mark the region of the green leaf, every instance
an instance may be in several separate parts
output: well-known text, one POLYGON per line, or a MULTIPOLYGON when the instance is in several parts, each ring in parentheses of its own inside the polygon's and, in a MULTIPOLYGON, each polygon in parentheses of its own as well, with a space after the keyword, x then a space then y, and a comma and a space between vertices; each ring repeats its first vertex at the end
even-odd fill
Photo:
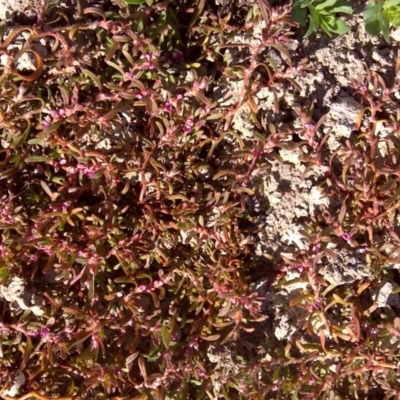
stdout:
POLYGON ((322 16, 331 17, 335 17, 332 13, 326 10, 319 10, 318 13, 321 19, 322 16))
POLYGON ((367 6, 365 10, 364 9, 364 14, 367 18, 368 17, 374 16, 379 18, 379 16, 383 8, 383 2, 380 2, 376 3, 375 1, 371 1, 367 6))
POLYGON ((335 19, 334 18, 330 18, 322 17, 320 19, 320 23, 321 27, 325 32, 329 36, 331 36, 331 25, 333 19, 333 24, 335 23, 335 19))
POLYGON ((325 16, 320 18, 321 20, 321 26, 322 24, 322 19, 330 28, 335 26, 337 22, 337 18, 336 18, 332 15, 328 15, 330 16, 325 16))
POLYGON ((314 27, 315 31, 317 31, 319 27, 319 16, 318 12, 313 8, 315 7, 311 7, 310 10, 310 20, 312 23, 314 27))
POLYGON ((391 18, 390 21, 393 27, 396 28, 400 27, 400 13, 398 14, 394 17, 391 18))
POLYGON ((400 26, 400 7, 393 7, 388 9, 387 8, 387 12, 391 25, 396 28, 400 26))
POLYGON ((304 36, 305 38, 309 36, 314 32, 318 31, 319 25, 320 25, 319 20, 319 16, 314 7, 312 6, 309 7, 310 13, 310 24, 308 30, 304 36))
POLYGON ((294 6, 298 6, 302 8, 308 7, 311 3, 312 5, 313 0, 295 0, 294 2, 294 6))
POLYGON ((384 5, 383 7, 385 8, 389 8, 400 5, 400 0, 387 0, 384 5))
POLYGON ((94 275, 91 275, 89 285, 88 295, 87 300, 87 307, 89 307, 92 303, 95 291, 95 282, 94 275))
POLYGON ((28 119, 28 125, 24 132, 19 136, 15 136, 13 139, 13 143, 10 146, 10 148, 16 148, 25 142, 26 138, 29 136, 32 124, 28 119))
POLYGON ((45 162, 50 160, 50 158, 46 156, 29 156, 31 157, 27 157, 24 161, 28 163, 39 162, 45 162))
POLYGON ((189 27, 191 27, 195 24, 197 20, 200 16, 204 10, 204 9, 206 2, 205 0, 199 0, 196 7, 191 20, 189 23, 189 27))
POLYGON ((32 342, 29 336, 26 337, 26 342, 24 354, 23 356, 22 367, 25 368, 29 360, 30 356, 32 352, 33 347, 32 342))
POLYGON ((0 270, 0 281, 2 285, 5 285, 10 274, 10 271, 8 267, 1 267, 0 270))
POLYGON ((273 381, 274 380, 278 380, 278 379, 280 376, 281 370, 282 372, 282 367, 280 366, 277 368, 276 368, 272 376, 273 381))
POLYGON ((189 398, 189 387, 188 382, 186 379, 183 383, 183 387, 180 391, 178 395, 178 399, 181 400, 187 400, 185 399, 189 398))
POLYGON ((56 122, 43 129, 36 137, 39 138, 48 136, 51 133, 59 128, 64 122, 63 120, 60 120, 56 122))
POLYGON ((293 20, 297 22, 303 27, 306 25, 307 19, 307 10, 304 8, 300 8, 299 6, 295 5, 292 9, 292 16, 293 20))
POLYGON ((376 36, 381 32, 382 28, 381 24, 382 8, 382 3, 378 3, 378 4, 370 6, 370 5, 365 9, 364 14, 366 22, 365 25, 366 30, 368 34, 372 36, 376 36))
POLYGON ((382 33, 386 41, 389 41, 390 39, 389 34, 390 36, 390 25, 389 18, 387 10, 383 10, 381 20, 381 27, 382 33))
POLYGON ((349 26, 343 21, 339 19, 335 21, 337 22, 336 23, 333 27, 331 26, 330 28, 331 32, 341 35, 345 34, 349 29, 349 26))
POLYGON ((350 3, 346 0, 339 0, 333 8, 331 9, 330 10, 331 13, 341 13, 352 14, 353 12, 353 10, 350 3))
POLYGON ((318 10, 322 10, 329 7, 333 6, 338 1, 336 0, 326 0, 316 6, 315 8, 318 10))
POLYGON ((101 90, 103 89, 102 84, 99 78, 91 71, 85 68, 80 67, 82 68, 81 69, 84 74, 92 79, 97 87, 101 90))
POLYGON ((335 7, 329 10, 329 12, 334 13, 332 14, 338 13, 351 14, 349 15, 353 14, 353 9, 349 6, 344 6, 340 7, 335 7))
POLYGON ((169 328, 165 325, 164 324, 161 328, 161 333, 163 342, 166 348, 168 349, 170 345, 171 339, 171 332, 169 328))
POLYGON ((377 36, 381 31, 381 25, 380 21, 375 19, 376 20, 370 20, 366 21, 365 27, 367 32, 370 36, 377 36))
POLYGON ((400 293, 400 286, 396 287, 398 288, 393 289, 392 294, 396 294, 400 293))

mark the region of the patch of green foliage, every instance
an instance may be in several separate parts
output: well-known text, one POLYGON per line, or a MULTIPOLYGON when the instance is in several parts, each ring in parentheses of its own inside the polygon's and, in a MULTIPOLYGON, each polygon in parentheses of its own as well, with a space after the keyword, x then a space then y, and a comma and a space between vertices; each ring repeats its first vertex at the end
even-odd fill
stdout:
POLYGON ((386 0, 382 1, 376 0, 370 0, 364 12, 366 23, 365 22, 366 31, 372 36, 376 36, 381 33, 387 41, 389 41, 390 27, 396 28, 400 27, 400 0, 386 0))
MULTIPOLYGON (((352 14, 353 12, 350 2, 347 0, 294 0, 292 10, 292 18, 296 21, 303 27, 309 26, 304 36, 307 37, 321 29, 330 36, 333 34, 343 35, 348 31, 349 27, 344 21, 340 19, 338 14, 352 14)), ((368 34, 375 36, 382 34, 387 41, 389 41, 390 27, 396 28, 400 27, 400 0, 370 0, 367 5, 364 11, 365 21, 365 27, 368 34)))
POLYGON ((349 28, 345 22, 338 17, 340 13, 352 14, 352 9, 350 3, 346 0, 294 0, 292 12, 293 19, 300 23, 300 25, 304 27, 308 24, 308 28, 305 37, 307 37, 313 33, 318 31, 320 28, 330 36, 333 34, 343 34, 347 32, 349 28))

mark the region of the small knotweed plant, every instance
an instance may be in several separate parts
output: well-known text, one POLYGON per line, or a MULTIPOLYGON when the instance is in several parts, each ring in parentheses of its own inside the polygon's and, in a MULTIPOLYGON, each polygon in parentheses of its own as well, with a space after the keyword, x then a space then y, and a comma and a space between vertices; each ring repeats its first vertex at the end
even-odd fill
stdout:
POLYGON ((118 0, 91 7, 78 0, 75 10, 66 10, 62 2, 37 1, 30 24, 17 27, 6 26, 0 45, 0 297, 0 397, 7 399, 111 399, 296 398, 361 398, 378 387, 388 396, 398 396, 398 319, 390 307, 379 313, 378 304, 370 299, 379 279, 394 274, 392 266, 398 263, 397 198, 399 112, 395 103, 399 84, 397 63, 395 81, 391 87, 372 72, 353 83, 354 95, 365 107, 357 122, 357 133, 332 155, 326 149, 327 135, 321 136, 324 117, 314 124, 312 106, 293 109, 302 124, 279 124, 283 91, 301 89, 295 78, 308 68, 307 61, 293 62, 293 23, 290 4, 274 8, 265 0, 232 3, 231 8, 204 1, 151 1, 118 0), (305 223, 302 232, 307 246, 266 262, 256 251, 256 241, 262 230, 257 218, 266 214, 254 208, 254 198, 262 192, 259 183, 270 171, 271 162, 282 161, 279 151, 300 150, 300 161, 309 168, 317 166, 325 173, 317 193, 341 200, 341 206, 331 203, 305 223), (265 297, 258 292, 256 275, 268 279, 272 293, 298 282, 303 288, 285 304, 292 312, 295 328, 292 339, 278 341, 271 332, 265 297), (331 242, 343 249, 358 248, 373 274, 342 285, 331 284, 320 275, 320 264, 335 257, 331 242), (239 83, 238 95, 227 105, 214 94, 219 88, 239 83), (232 121, 244 109, 255 135, 247 138, 232 121), (266 110, 256 99, 262 89, 273 95, 273 108, 266 110), (20 56, 31 58, 32 71, 18 70, 20 56))

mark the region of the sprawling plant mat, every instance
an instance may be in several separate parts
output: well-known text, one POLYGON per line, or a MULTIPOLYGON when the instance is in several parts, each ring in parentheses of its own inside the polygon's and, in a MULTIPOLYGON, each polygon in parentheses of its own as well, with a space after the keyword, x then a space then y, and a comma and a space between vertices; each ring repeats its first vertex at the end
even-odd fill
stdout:
POLYGON ((399 217, 400 115, 399 33, 394 23, 371 37, 365 24, 365 2, 359 1, 344 18, 348 32, 331 38, 319 29, 304 39, 306 31, 293 20, 291 2, 244 1, 112 0, 48 1, 0 0, 0 185, 0 398, 5 400, 62 399, 130 400, 135 399, 399 399, 400 297, 400 221, 399 217))

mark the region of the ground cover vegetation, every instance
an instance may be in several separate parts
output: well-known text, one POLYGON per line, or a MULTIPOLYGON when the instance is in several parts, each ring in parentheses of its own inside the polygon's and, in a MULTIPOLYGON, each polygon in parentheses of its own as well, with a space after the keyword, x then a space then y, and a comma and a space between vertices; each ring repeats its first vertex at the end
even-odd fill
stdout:
MULTIPOLYGON (((319 26, 331 34, 340 33, 345 24, 336 20, 336 12, 351 12, 346 1, 296 1, 294 7, 305 5, 310 14, 299 13, 310 29, 300 34, 291 3, 270 4, 265 0, 250 2, 123 0, 65 3, 41 0, 11 22, 1 25, 0 118, 0 397, 4 399, 315 399, 400 399, 400 319, 396 308, 386 304, 386 299, 397 294, 400 234, 398 217, 399 199, 400 61, 394 61, 389 78, 372 71, 355 78, 347 90, 362 107, 355 120, 352 135, 333 150, 328 145, 332 132, 306 99, 287 110, 284 99, 288 92, 301 97, 300 77, 312 67, 294 50, 295 36, 315 34, 319 26), (311 169, 322 172, 312 185, 322 199, 311 218, 299 218, 304 247, 289 246, 279 253, 259 244, 268 205, 263 184, 274 164, 284 165, 283 155, 293 154, 304 168, 304 180, 311 169), (268 308, 267 295, 296 285, 295 295, 283 301, 295 328, 289 338, 279 341, 273 331, 274 312, 268 308), (323 265, 336 265, 342 252, 356 253, 365 271, 344 282, 328 281, 320 272, 323 265), (253 134, 244 136, 234 120, 241 111, 253 134), (273 99, 265 108, 258 96, 263 90, 273 99)), ((371 35, 383 34, 388 41, 390 29, 399 25, 398 0, 366 3, 365 18, 371 35), (370 11, 376 7, 384 16, 377 24, 370 11)))

